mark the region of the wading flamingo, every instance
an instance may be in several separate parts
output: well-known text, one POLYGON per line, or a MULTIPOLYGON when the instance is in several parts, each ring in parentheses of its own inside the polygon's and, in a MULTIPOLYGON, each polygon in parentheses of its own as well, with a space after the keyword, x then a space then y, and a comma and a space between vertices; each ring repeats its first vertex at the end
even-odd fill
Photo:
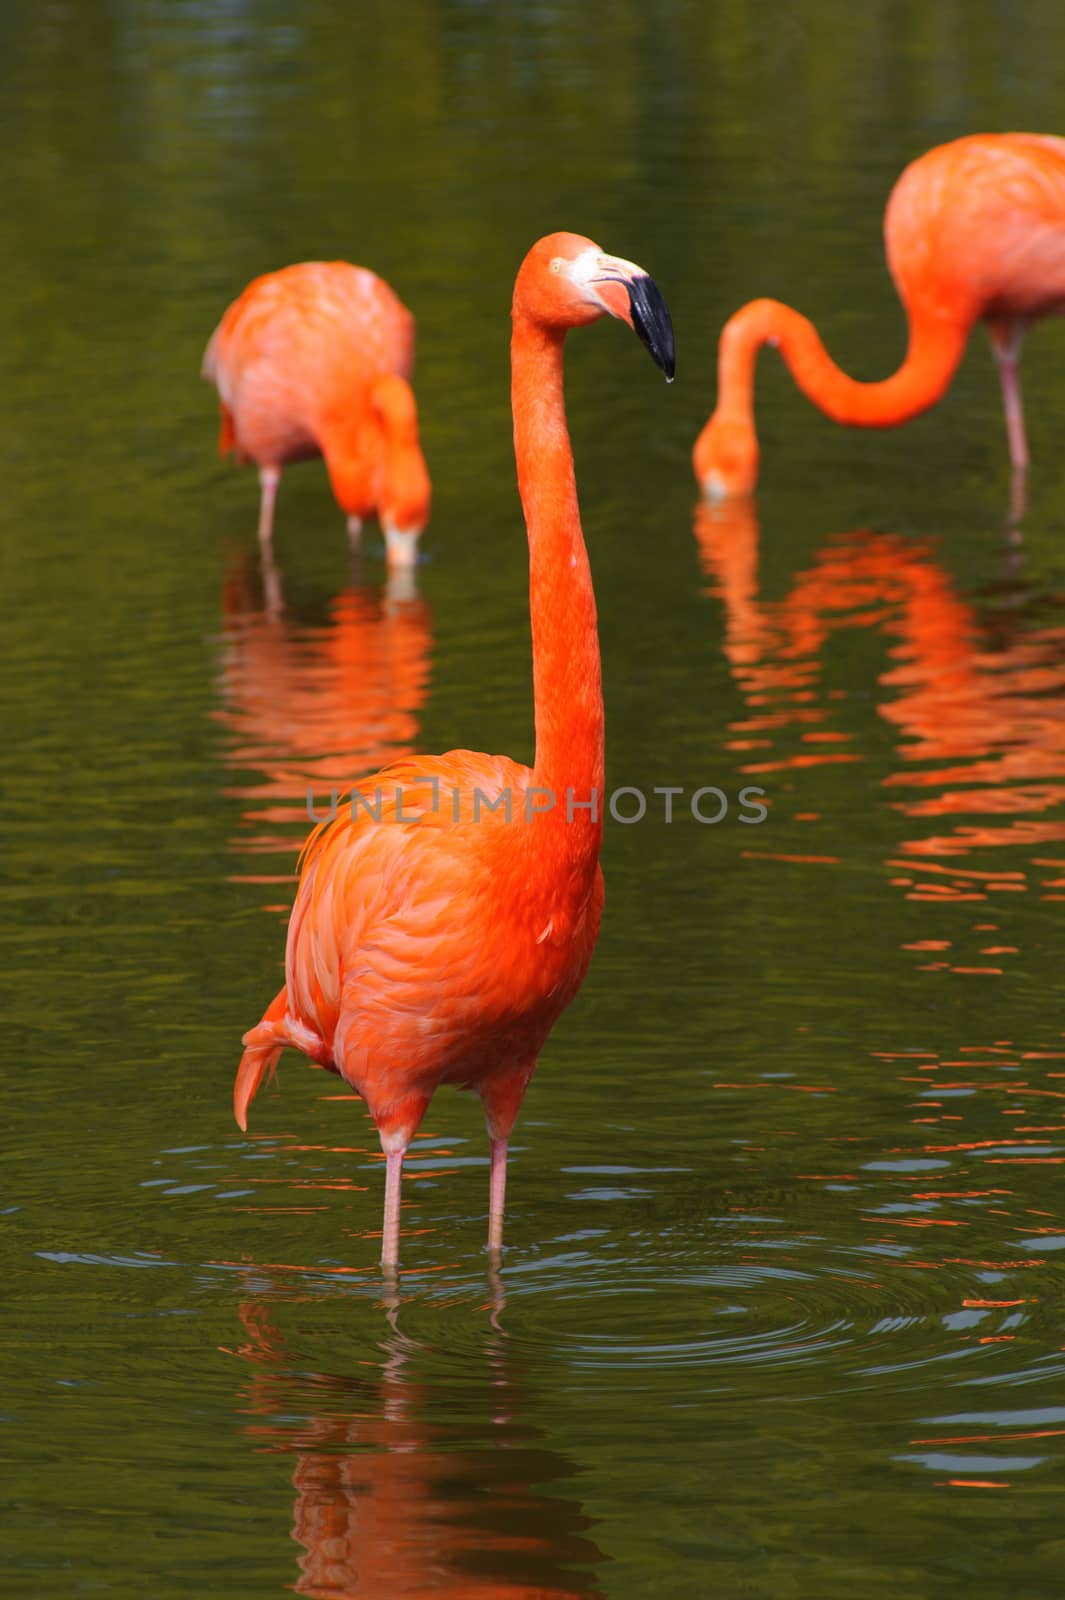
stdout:
POLYGON ((467 750, 400 761, 354 786, 349 805, 309 837, 287 938, 285 985, 248 1034, 234 1089, 235 1118, 243 1130, 250 1101, 287 1044, 343 1077, 366 1100, 387 1157, 381 1263, 394 1267, 397 1259, 403 1156, 438 1085, 448 1083, 480 1093, 490 1138, 489 1248, 501 1247, 508 1137, 549 1030, 583 982, 597 937, 604 897, 599 863, 604 755, 604 719, 595 600, 579 516, 563 391, 563 343, 566 332, 609 313, 632 326, 669 378, 673 372, 673 336, 668 312, 656 285, 642 269, 571 233, 556 233, 537 242, 517 273, 512 309, 512 399, 518 482, 528 530, 536 747, 533 767, 467 750))
POLYGON ((717 406, 693 448, 694 472, 702 488, 713 499, 752 493, 758 479, 759 454, 753 411, 754 366, 760 345, 777 345, 801 391, 833 420, 853 427, 894 427, 933 406, 947 391, 975 322, 986 321, 1000 369, 1012 466, 1019 475, 1027 468, 1028 455, 1018 374, 1019 348, 1028 324, 1042 316, 1065 313, 1065 140, 1048 135, 972 135, 932 149, 906 168, 893 189, 885 212, 884 233, 888 266, 908 317, 909 341, 905 361, 894 375, 880 382, 859 382, 842 373, 828 354, 811 322, 790 307, 768 298, 749 302, 727 321, 719 341, 717 406))
POLYGON ((271 542, 275 499, 284 464, 318 456, 324 457, 336 500, 346 514, 351 542, 358 543, 364 518, 376 511, 384 533, 388 561, 396 566, 414 562, 418 536, 428 519, 431 487, 419 440, 417 410, 409 379, 413 365, 414 319, 388 285, 367 269, 340 261, 299 263, 255 279, 228 308, 206 347, 201 374, 219 390, 222 418, 218 450, 258 464, 261 487, 259 536, 265 548, 271 542))

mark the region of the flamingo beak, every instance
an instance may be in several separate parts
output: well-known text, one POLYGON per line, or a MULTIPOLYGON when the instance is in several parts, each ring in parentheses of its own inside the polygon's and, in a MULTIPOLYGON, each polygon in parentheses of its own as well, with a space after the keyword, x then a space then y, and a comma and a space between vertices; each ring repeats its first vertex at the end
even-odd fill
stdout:
POLYGON ((606 256, 598 258, 599 273, 590 279, 599 304, 613 316, 629 324, 670 382, 675 372, 674 334, 669 310, 655 282, 644 270, 633 263, 606 256))
POLYGON ((675 373, 675 350, 673 328, 668 307, 654 280, 649 275, 643 274, 627 282, 632 327, 668 381, 672 383, 675 373))
POLYGON ((411 568, 418 562, 418 540, 422 530, 418 528, 405 529, 392 525, 386 521, 381 523, 386 547, 386 561, 390 569, 411 568))

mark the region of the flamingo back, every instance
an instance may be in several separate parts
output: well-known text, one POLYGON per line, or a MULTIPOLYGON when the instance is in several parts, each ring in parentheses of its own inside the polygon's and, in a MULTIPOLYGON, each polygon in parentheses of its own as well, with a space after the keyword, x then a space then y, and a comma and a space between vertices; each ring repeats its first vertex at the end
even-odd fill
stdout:
POLYGON ((888 264, 903 304, 967 326, 983 317, 1028 318, 1059 312, 1065 305, 1065 140, 1048 134, 972 135, 932 149, 905 169, 889 197, 884 226, 888 264))
MULTIPOLYGON (((444 1082, 485 1091, 486 1081, 502 1082, 516 1068, 531 1068, 550 1029, 584 980, 598 931, 604 894, 597 863, 580 879, 559 870, 572 831, 561 817, 525 814, 531 771, 508 759, 462 750, 442 756, 406 758, 354 787, 355 806, 347 804, 308 839, 287 938, 284 1032, 307 1053, 306 1039, 321 1040, 318 1058, 336 1067, 368 1103, 383 1136, 398 1128, 408 1137, 435 1088, 444 1082)), ((510 1085, 518 1103, 527 1080, 518 1076, 510 1085)))
POLYGON ((363 403, 372 380, 388 372, 410 377, 414 356, 414 319, 388 285, 369 270, 340 261, 299 263, 255 279, 229 307, 207 345, 202 374, 216 385, 240 452, 263 465, 319 455, 323 421, 363 403))

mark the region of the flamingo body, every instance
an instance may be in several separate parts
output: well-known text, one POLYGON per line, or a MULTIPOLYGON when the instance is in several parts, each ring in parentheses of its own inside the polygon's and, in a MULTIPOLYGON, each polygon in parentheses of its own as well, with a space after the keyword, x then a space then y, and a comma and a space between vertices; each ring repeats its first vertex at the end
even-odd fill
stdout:
POLYGON ((749 302, 724 325, 719 345, 717 406, 694 446, 693 462, 697 480, 712 498, 752 492, 757 482, 759 458, 753 411, 754 363, 761 344, 776 344, 802 392, 832 419, 852 427, 897 426, 935 404, 949 387, 975 322, 987 322, 1000 368, 1012 466, 1023 472, 1028 458, 1017 368, 1021 338, 1031 321, 1065 312, 1065 140, 1041 134, 971 135, 930 150, 905 169, 893 189, 885 212, 884 233, 888 265, 908 318, 910 344, 899 371, 883 381, 866 383, 849 378, 831 359, 811 323, 788 306, 766 299, 749 302))
POLYGON ((207 345, 202 374, 217 386, 222 410, 220 450, 257 463, 264 487, 260 534, 266 542, 272 535, 273 501, 282 467, 318 455, 324 456, 334 492, 354 532, 366 516, 377 512, 385 529, 391 560, 412 560, 415 540, 429 517, 430 483, 419 441, 416 406, 409 381, 414 359, 414 319, 388 285, 369 270, 340 261, 299 263, 255 279, 229 307, 207 345))
POLYGON ((604 895, 598 856, 601 822, 578 829, 580 840, 565 838, 566 818, 525 821, 532 771, 507 759, 461 750, 437 758, 408 757, 355 787, 368 804, 354 818, 350 806, 310 839, 288 935, 284 1015, 250 1034, 236 1093, 237 1120, 244 1124, 248 1102, 271 1061, 286 1043, 341 1071, 367 1102, 387 1153, 407 1146, 438 1084, 478 1090, 494 1137, 508 1135, 543 1042, 585 977, 599 929, 604 895), (510 814, 487 808, 509 794, 510 814))
POLYGON ((489 1244, 501 1243, 507 1140, 544 1040, 584 979, 598 934, 604 898, 599 859, 604 761, 603 702, 594 594, 578 511, 562 386, 562 347, 566 331, 608 313, 630 323, 671 376, 672 334, 664 304, 646 273, 576 235, 557 234, 540 241, 525 259, 514 290, 512 355, 515 452, 529 538, 536 756, 532 767, 466 750, 404 759, 356 785, 346 809, 309 839, 288 933, 285 985, 245 1041, 234 1093, 235 1118, 244 1128, 250 1099, 287 1044, 338 1073, 367 1101, 388 1160, 382 1261, 396 1260, 402 1157, 438 1085, 475 1089, 483 1103, 492 1149, 489 1244))

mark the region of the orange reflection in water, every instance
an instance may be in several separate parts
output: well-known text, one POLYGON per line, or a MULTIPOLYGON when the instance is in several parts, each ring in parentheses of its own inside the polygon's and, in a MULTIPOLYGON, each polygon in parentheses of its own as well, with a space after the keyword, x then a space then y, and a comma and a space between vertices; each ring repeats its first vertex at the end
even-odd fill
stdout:
MULTIPOLYGON (((540 1434, 521 1414, 528 1408, 514 1376, 517 1363, 503 1334, 492 1332, 486 1316, 484 1365, 465 1360, 451 1400, 465 1421, 429 1422, 435 1395, 409 1370, 426 1354, 397 1331, 395 1303, 391 1311, 392 1330, 372 1350, 384 1352, 384 1360, 359 1362, 357 1377, 312 1372, 291 1356, 273 1317, 275 1306, 255 1299, 240 1306, 245 1338, 236 1351, 254 1369, 244 1391, 248 1433, 260 1449, 295 1456, 292 1537, 302 1547, 295 1593, 332 1600, 390 1600, 398 1596, 468 1597, 472 1600, 584 1600, 603 1595, 590 1570, 606 1558, 585 1532, 591 1524, 575 1499, 551 1492, 548 1486, 575 1474, 569 1461, 539 1443, 540 1434)), ((496 1291, 492 1322, 501 1310, 501 1291, 496 1291)))
MULTIPOLYGON (((355 582, 331 601, 328 621, 313 626, 287 615, 277 570, 268 562, 259 583, 254 558, 246 553, 230 567, 223 590, 224 625, 220 679, 222 706, 215 714, 229 736, 225 760, 239 777, 225 792, 243 802, 241 831, 233 846, 239 853, 293 855, 310 826, 306 797, 312 792, 319 815, 326 815, 332 790, 344 792, 354 779, 412 750, 420 729, 418 714, 427 694, 432 644, 431 617, 411 572, 393 572, 381 590, 355 582)), ((245 882, 287 882, 292 874, 240 874, 245 882)))
MULTIPOLYGON (((825 646, 845 629, 876 629, 887 646, 887 664, 873 679, 879 715, 899 731, 898 767, 883 780, 893 806, 918 826, 890 865, 904 875, 892 880, 914 900, 980 902, 994 892, 1015 895, 1036 887, 1046 899, 1059 899, 1065 886, 1065 861, 1043 853, 1065 839, 1065 627, 1032 625, 1021 611, 1000 611, 986 621, 957 592, 927 541, 858 531, 831 539, 780 602, 759 599, 758 524, 753 504, 703 504, 696 509, 695 532, 704 569, 726 610, 726 654, 749 711, 731 726, 729 748, 745 755, 742 771, 760 776, 865 759, 852 734, 837 724, 845 690, 826 685, 825 646), (1008 845, 1039 852, 1000 866, 995 856, 967 865, 972 855, 1008 845)), ((988 938, 987 963, 965 970, 998 972, 999 958, 1017 952, 988 938)))

